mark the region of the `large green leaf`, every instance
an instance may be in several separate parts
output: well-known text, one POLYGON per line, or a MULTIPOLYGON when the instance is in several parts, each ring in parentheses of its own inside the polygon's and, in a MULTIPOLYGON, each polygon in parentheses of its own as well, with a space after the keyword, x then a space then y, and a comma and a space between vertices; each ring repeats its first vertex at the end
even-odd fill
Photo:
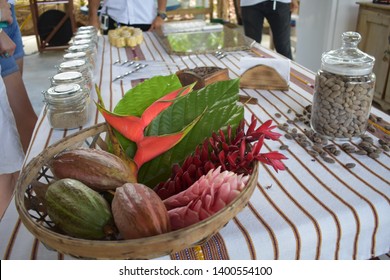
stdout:
MULTIPOLYGON (((156 76, 144 81, 133 88, 126 92, 122 99, 119 101, 114 109, 114 113, 122 115, 131 115, 140 117, 145 110, 154 102, 160 98, 182 86, 179 79, 176 74, 165 76, 156 76)), ((135 153, 136 146, 134 142, 130 141, 121 134, 115 130, 114 131, 115 135, 128 156, 133 157, 135 153)))
POLYGON ((128 91, 115 107, 114 112, 121 115, 131 115, 135 116, 140 117, 147 107, 160 98, 182 86, 179 79, 178 79, 177 75, 173 74, 168 76, 156 76, 144 81, 128 91))
POLYGON ((243 118, 244 109, 242 105, 237 103, 238 99, 239 84, 237 79, 227 81, 217 82, 197 91, 192 92, 182 98, 177 100, 168 108, 155 118, 145 131, 145 135, 160 135, 173 133, 180 130, 204 112, 204 114, 200 120, 182 141, 166 152, 145 164, 140 168, 138 176, 138 181, 151 187, 155 186, 158 183, 164 181, 170 177, 172 165, 175 163, 182 163, 187 156, 194 152, 195 148, 214 132, 220 129, 225 129, 229 123, 234 129, 243 118))

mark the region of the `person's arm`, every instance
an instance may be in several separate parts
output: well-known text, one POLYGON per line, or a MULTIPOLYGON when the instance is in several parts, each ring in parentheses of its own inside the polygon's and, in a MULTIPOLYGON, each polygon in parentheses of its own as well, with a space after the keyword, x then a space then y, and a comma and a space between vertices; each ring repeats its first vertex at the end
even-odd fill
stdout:
POLYGON ((0 56, 3 57, 8 57, 13 55, 16 48, 16 46, 15 44, 5 32, 0 28, 0 56))
POLYGON ((98 29, 100 29, 100 23, 98 14, 98 10, 100 5, 100 0, 89 0, 88 3, 88 8, 89 24, 97 28, 98 29))
POLYGON ((10 8, 10 4, 5 0, 0 0, 0 21, 3 22, 8 22, 8 24, 12 24, 13 20, 12 13, 10 8))
POLYGON ((166 10, 167 0, 158 0, 157 7, 157 15, 148 31, 152 31, 152 30, 160 28, 163 24, 164 20, 166 16, 165 11, 166 13, 166 10), (165 17, 164 16, 165 14, 165 17))

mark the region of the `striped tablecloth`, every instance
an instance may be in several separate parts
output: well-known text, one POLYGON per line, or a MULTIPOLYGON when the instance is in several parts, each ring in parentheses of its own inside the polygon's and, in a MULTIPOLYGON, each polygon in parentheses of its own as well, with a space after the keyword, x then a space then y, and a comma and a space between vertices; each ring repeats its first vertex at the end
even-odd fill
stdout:
MULTIPOLYGON (((389 252, 390 248, 390 152, 383 152, 378 159, 343 152, 338 156, 333 156, 335 163, 331 164, 312 157, 301 145, 282 136, 278 141, 267 141, 264 150, 279 150, 281 145, 288 145, 289 149, 280 151, 289 158, 286 163, 289 170, 277 173, 270 166, 261 166, 257 187, 247 207, 241 212, 203 246, 174 253, 160 259, 356 259, 366 259, 389 252), (351 169, 345 167, 345 163, 356 163, 355 167, 351 169)), ((99 37, 98 59, 95 70, 95 81, 101 89, 106 107, 111 110, 122 97, 135 83, 134 79, 173 73, 182 68, 192 68, 198 66, 216 66, 229 69, 230 78, 236 78, 239 74, 238 64, 241 57, 251 55, 258 55, 266 57, 279 57, 275 53, 256 44, 251 51, 230 52, 225 58, 219 60, 214 54, 182 56, 168 55, 153 33, 144 33, 145 41, 136 50, 112 48, 105 37, 99 37), (111 82, 116 76, 127 71, 113 63, 118 60, 135 59, 151 61, 163 61, 167 63, 150 63, 151 67, 143 70, 120 81, 111 82)), ((311 104, 314 80, 314 74, 296 63, 291 64, 291 83, 288 91, 251 90, 247 89, 241 90, 240 94, 257 99, 257 104, 245 104, 245 118, 249 121, 253 113, 261 123, 271 118, 277 124, 289 123, 290 129, 295 128, 301 133, 307 126, 301 122, 292 123, 296 113, 302 113, 305 107, 311 104)), ((71 257, 49 250, 28 232, 19 219, 14 203, 10 204, 0 224, 0 256, 4 259, 71 259, 71 257)), ((49 145, 79 130, 56 131, 50 128, 44 109, 39 118, 26 159, 27 163, 49 145)), ((378 137, 389 137, 389 131, 384 130, 384 125, 390 123, 390 116, 373 108, 372 113, 382 121, 375 123, 377 132, 370 136, 374 138, 374 144, 378 146, 378 137)), ((89 126, 105 121, 94 106, 89 126)), ((96 98, 96 93, 92 91, 92 98, 96 98)), ((340 143, 332 143, 339 147, 340 143)))

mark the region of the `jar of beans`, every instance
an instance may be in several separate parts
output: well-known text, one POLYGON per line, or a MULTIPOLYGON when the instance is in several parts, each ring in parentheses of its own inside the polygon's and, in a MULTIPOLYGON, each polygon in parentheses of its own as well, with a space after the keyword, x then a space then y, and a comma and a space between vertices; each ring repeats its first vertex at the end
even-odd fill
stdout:
POLYGON ((342 48, 326 52, 322 56, 321 63, 321 67, 316 76, 311 118, 311 125, 314 131, 329 138, 337 140, 345 140, 355 138, 364 134, 366 130, 370 113, 374 92, 375 80, 375 76, 372 72, 375 60, 373 57, 359 50, 357 46, 361 39, 360 34, 355 32, 346 32, 342 34, 342 48))

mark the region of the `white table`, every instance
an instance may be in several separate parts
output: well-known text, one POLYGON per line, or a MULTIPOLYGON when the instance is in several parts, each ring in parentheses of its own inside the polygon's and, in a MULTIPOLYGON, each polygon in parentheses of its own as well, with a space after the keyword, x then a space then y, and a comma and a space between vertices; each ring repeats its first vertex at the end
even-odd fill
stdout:
MULTIPOLYGON (((377 159, 342 152, 338 157, 334 157, 337 163, 329 164, 319 159, 314 160, 303 148, 294 141, 281 137, 279 141, 267 141, 265 150, 277 150, 283 144, 289 145, 289 150, 280 151, 289 158, 286 162, 289 170, 277 173, 270 166, 261 166, 258 184, 248 206, 202 247, 201 252, 205 259, 366 259, 389 252, 390 244, 390 152, 385 152, 377 159), (349 162, 356 163, 356 168, 348 169, 343 165, 349 162)), ((167 54, 153 33, 144 33, 145 42, 135 51, 111 47, 105 37, 99 38, 98 58, 95 78, 95 82, 100 86, 106 107, 111 111, 126 91, 132 87, 131 77, 113 83, 112 80, 123 71, 112 63, 118 59, 133 58, 135 54, 140 59, 163 61, 170 64, 169 68, 146 72, 144 79, 151 75, 175 73, 180 68, 203 66, 217 66, 229 69, 230 78, 236 78, 239 74, 238 62, 242 56, 258 54, 267 57, 279 57, 275 53, 255 44, 253 51, 242 51, 232 52, 222 59, 216 58, 213 54, 181 56, 167 54)), ((241 90, 240 94, 257 98, 258 104, 245 104, 245 118, 249 121, 252 114, 256 115, 261 123, 271 118, 276 124, 285 122, 311 104, 314 80, 314 74, 296 63, 292 63, 290 89, 286 92, 262 90, 241 90)), ((71 257, 49 250, 28 232, 19 219, 14 203, 10 204, 0 224, 0 255, 2 259, 67 259, 71 257)), ((26 163, 49 145, 79 130, 57 131, 51 129, 43 109, 39 118, 26 159, 26 163)), ((193 259, 200 254, 192 249, 186 249, 161 259, 193 259)), ((87 127, 104 121, 94 106, 87 127)), ((371 113, 382 118, 384 122, 390 123, 390 116, 374 108, 371 113)), ((302 131, 306 126, 300 122, 289 126, 302 131)), ((92 98, 96 98, 96 94, 92 91, 92 98)), ((375 139, 377 144, 377 136, 370 135, 375 139)), ((378 136, 384 137, 385 132, 378 136)))

